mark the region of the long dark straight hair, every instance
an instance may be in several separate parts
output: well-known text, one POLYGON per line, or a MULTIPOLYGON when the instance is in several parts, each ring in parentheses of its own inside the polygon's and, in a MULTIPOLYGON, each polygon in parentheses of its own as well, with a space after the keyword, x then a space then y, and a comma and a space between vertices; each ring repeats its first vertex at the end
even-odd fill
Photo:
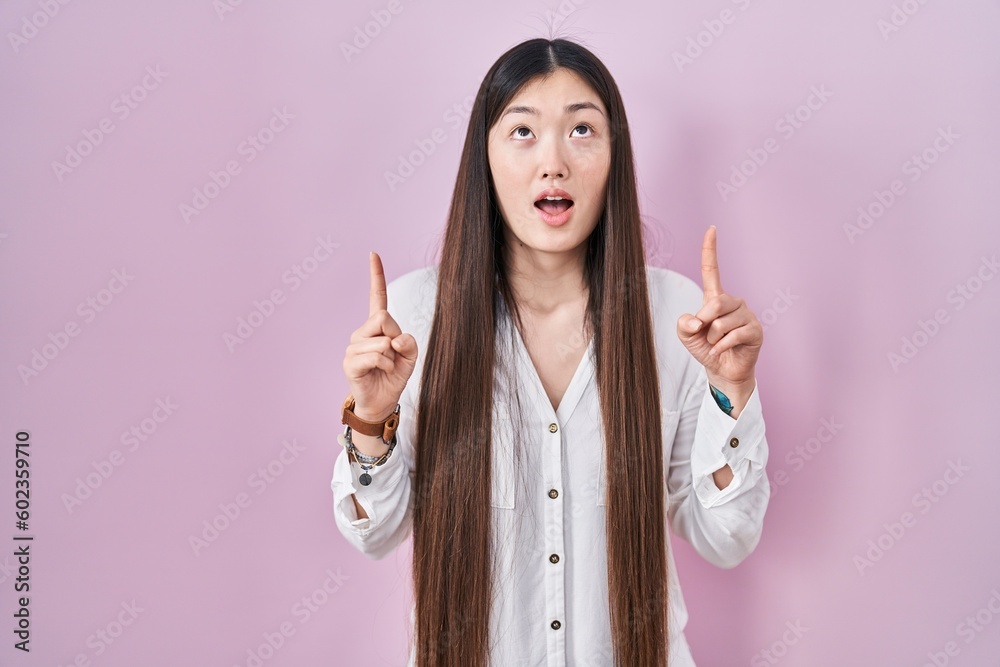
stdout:
POLYGON ((601 61, 585 47, 567 40, 535 38, 514 46, 500 57, 485 76, 473 106, 441 250, 434 315, 426 350, 416 417, 413 537, 416 660, 418 666, 479 667, 488 664, 490 611, 494 591, 492 575, 491 452, 497 334, 505 310, 520 320, 504 263, 503 224, 488 161, 488 134, 512 98, 532 79, 565 67, 581 76, 600 97, 609 115, 611 158, 603 212, 586 245, 585 280, 589 288, 586 323, 593 333, 596 374, 606 446, 606 525, 610 624, 617 665, 660 667, 666 664, 668 627, 665 496, 659 388, 645 268, 645 257, 630 134, 617 84, 601 61))

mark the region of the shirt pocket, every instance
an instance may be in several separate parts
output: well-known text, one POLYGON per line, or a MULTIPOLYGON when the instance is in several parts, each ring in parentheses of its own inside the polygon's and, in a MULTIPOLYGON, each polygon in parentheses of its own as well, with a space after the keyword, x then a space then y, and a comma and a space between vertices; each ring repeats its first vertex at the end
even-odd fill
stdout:
MULTIPOLYGON (((671 451, 673 441, 677 430, 680 414, 680 410, 662 411, 663 452, 671 451)), ((597 490, 597 506, 606 506, 606 452, 602 449, 599 456, 600 460, 597 475, 594 483, 597 490)), ((668 474, 667 461, 664 461, 664 475, 668 474)))

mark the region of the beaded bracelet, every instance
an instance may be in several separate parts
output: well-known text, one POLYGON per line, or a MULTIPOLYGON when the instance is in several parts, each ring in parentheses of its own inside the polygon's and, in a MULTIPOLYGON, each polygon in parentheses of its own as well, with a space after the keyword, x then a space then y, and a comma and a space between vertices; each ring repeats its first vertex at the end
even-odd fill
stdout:
POLYGON ((351 428, 348 424, 344 433, 338 436, 339 443, 347 449, 349 457, 353 454, 363 471, 359 478, 360 483, 364 486, 371 484, 371 475, 367 472, 374 467, 383 465, 389 457, 395 447, 397 440, 396 434, 393 434, 391 441, 387 443, 382 439, 383 444, 389 445, 389 449, 380 456, 369 456, 359 451, 355 446, 351 438, 351 428))

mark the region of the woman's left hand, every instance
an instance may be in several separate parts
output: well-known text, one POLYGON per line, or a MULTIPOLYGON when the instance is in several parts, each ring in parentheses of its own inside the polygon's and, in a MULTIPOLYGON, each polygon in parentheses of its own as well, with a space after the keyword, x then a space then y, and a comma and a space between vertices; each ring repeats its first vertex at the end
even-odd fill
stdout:
POLYGON ((724 292, 721 285, 716 246, 716 230, 713 224, 704 235, 702 254, 703 306, 695 315, 685 313, 677 320, 677 333, 680 340, 699 363, 705 367, 710 383, 725 393, 734 392, 750 395, 755 384, 755 366, 763 340, 763 327, 744 301, 724 292))

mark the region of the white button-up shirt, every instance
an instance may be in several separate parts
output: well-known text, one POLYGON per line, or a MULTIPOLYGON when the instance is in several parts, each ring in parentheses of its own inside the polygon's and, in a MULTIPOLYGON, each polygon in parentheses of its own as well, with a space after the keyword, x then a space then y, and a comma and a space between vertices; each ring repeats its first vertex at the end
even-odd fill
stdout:
MULTIPOLYGON (((492 507, 496 550, 492 557, 499 573, 491 616, 491 666, 613 665, 608 598, 605 522, 605 454, 592 339, 588 345, 559 404, 553 409, 519 333, 511 357, 525 420, 523 427, 512 419, 509 403, 499 399, 494 407, 492 507), (522 464, 515 467, 513 432, 523 428, 522 464)), ((706 371, 678 340, 675 323, 681 314, 698 312, 704 293, 694 281, 670 269, 647 266, 662 410, 663 454, 669 527, 711 563, 723 568, 735 567, 757 546, 771 490, 765 472, 768 449, 757 387, 736 420, 722 411, 710 394, 706 371), (711 474, 728 463, 735 476, 726 488, 718 489, 711 474)), ((419 353, 417 365, 400 399, 400 421, 395 449, 387 462, 370 470, 371 485, 360 485, 361 467, 339 451, 332 480, 336 524, 351 545, 372 558, 383 558, 411 535, 412 515, 414 413, 436 295, 436 265, 407 273, 387 284, 387 309, 403 330, 415 336, 419 353), (369 517, 359 519, 351 495, 355 495, 369 517)), ((674 667, 695 666, 683 633, 688 617, 674 565, 668 530, 670 664, 674 667)), ((562 342, 579 352, 583 340, 562 342)))

